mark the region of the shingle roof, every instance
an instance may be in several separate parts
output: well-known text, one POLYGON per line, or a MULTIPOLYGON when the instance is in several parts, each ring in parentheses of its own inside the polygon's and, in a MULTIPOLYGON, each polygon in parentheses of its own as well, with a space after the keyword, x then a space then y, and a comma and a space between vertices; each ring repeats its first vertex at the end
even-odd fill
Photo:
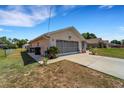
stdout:
POLYGON ((102 42, 102 39, 100 38, 96 38, 92 39, 86 39, 86 42, 89 44, 96 44, 102 42))
POLYGON ((77 32, 77 29, 75 27, 71 26, 69 27, 68 27, 61 29, 50 32, 46 33, 43 34, 30 41, 29 43, 43 37, 45 37, 49 38, 51 34, 52 34, 66 30, 71 29, 75 30, 81 39, 84 40, 84 39, 79 32, 78 30, 77 32))
POLYGON ((95 38, 93 39, 86 39, 86 42, 89 44, 96 44, 100 43, 109 44, 109 41, 107 40, 102 40, 102 38, 95 38))

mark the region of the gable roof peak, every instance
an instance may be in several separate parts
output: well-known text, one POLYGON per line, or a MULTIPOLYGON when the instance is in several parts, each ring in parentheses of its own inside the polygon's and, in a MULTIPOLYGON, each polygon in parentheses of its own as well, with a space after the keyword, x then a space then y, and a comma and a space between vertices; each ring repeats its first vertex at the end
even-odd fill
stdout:
POLYGON ((73 26, 71 26, 57 30, 49 32, 43 34, 38 37, 37 37, 29 42, 29 43, 42 37, 48 37, 52 34, 62 31, 66 30, 71 29, 76 32, 76 33, 80 38, 84 39, 85 38, 81 37, 81 35, 77 29, 73 26))

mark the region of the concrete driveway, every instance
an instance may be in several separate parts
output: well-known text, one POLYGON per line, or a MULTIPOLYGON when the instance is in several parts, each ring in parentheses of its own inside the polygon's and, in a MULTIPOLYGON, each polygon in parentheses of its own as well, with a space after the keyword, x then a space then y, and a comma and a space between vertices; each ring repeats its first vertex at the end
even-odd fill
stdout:
POLYGON ((86 66, 88 67, 99 71, 105 73, 119 78, 124 79, 124 59, 115 58, 107 57, 99 56, 84 54, 73 54, 75 55, 71 55, 59 57, 57 59, 49 60, 48 64, 49 63, 52 63, 57 62, 63 60, 67 60, 77 63, 81 65, 86 66))

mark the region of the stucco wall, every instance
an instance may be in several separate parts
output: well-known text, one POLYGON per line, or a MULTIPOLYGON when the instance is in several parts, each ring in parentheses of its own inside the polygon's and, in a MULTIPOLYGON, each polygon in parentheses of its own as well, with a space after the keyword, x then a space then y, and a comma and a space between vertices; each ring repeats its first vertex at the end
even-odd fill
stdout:
POLYGON ((81 39, 80 40, 79 36, 76 35, 75 32, 74 32, 70 30, 68 31, 65 30, 57 33, 52 34, 50 37, 51 37, 50 40, 50 45, 52 46, 56 46, 56 40, 61 40, 74 41, 78 41, 79 43, 79 50, 81 51, 82 50, 82 46, 81 39), (71 38, 68 37, 72 36, 71 37, 71 38))
POLYGON ((36 40, 32 42, 31 43, 32 48, 33 47, 41 47, 41 55, 44 55, 44 53, 50 45, 49 43, 49 39, 41 38, 37 40, 36 40), (39 46, 38 45, 39 42, 39 46))

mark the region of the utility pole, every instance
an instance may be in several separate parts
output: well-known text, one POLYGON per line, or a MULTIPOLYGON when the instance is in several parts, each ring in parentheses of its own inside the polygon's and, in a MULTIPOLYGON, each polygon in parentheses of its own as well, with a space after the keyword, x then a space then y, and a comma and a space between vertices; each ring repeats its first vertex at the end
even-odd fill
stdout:
POLYGON ((50 27, 51 17, 52 6, 50 6, 49 9, 49 15, 48 26, 48 33, 50 31, 50 27))

